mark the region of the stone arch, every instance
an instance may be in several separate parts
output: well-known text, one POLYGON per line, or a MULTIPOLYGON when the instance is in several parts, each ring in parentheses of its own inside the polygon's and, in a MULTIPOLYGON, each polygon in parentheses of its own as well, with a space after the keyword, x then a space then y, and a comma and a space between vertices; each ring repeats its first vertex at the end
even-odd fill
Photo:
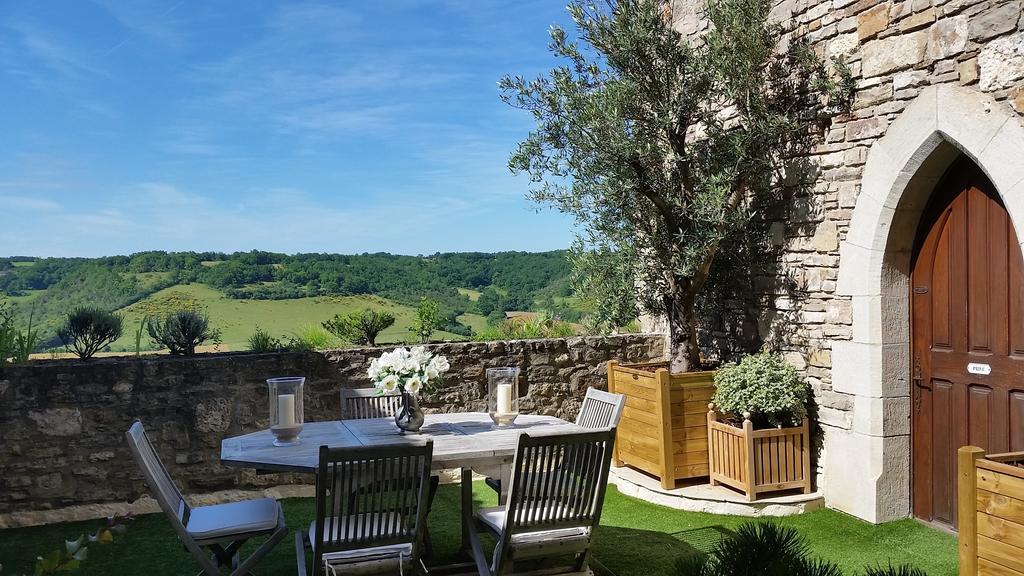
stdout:
POLYGON ((1024 125, 1007 107, 972 89, 947 84, 925 88, 870 148, 848 233, 841 245, 836 295, 850 297, 852 313, 851 339, 832 342, 832 391, 852 397, 852 416, 850 429, 826 428, 825 448, 826 498, 829 505, 876 523, 910 515, 910 374, 909 281, 911 252, 920 216, 940 176, 962 152, 983 169, 1000 193, 1020 238, 1024 238, 1024 125))

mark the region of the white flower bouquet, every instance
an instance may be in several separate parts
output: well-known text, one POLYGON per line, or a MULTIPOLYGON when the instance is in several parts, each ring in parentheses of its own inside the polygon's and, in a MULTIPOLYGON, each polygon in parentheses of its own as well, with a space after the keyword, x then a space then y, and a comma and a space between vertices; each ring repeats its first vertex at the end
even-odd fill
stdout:
POLYGON ((397 348, 371 361, 367 374, 377 390, 382 394, 392 394, 400 392, 408 393, 414 396, 437 385, 442 379, 442 375, 451 368, 447 359, 440 355, 434 356, 422 346, 409 349, 397 348))

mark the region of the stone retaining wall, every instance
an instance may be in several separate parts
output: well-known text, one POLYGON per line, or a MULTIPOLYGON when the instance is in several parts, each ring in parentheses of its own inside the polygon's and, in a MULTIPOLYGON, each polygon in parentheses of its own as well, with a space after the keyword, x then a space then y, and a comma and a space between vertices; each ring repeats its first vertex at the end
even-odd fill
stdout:
MULTIPOLYGON (((186 494, 260 489, 276 485, 307 482, 307 478, 279 475, 256 475, 254 471, 224 468, 218 461, 221 438, 263 429, 267 424, 267 394, 264 380, 270 376, 299 375, 307 376, 305 407, 307 421, 338 419, 339 415, 339 388, 368 386, 365 374, 370 359, 379 355, 383 349, 358 349, 304 353, 203 355, 194 357, 158 357, 99 359, 85 363, 77 361, 45 361, 7 368, 0 382, 0 528, 62 518, 50 511, 85 505, 102 512, 105 504, 132 502, 148 493, 124 440, 124 432, 135 417, 143 421, 172 476, 186 494)), ((426 411, 485 411, 486 383, 483 370, 496 366, 521 367, 521 410, 573 418, 587 387, 605 387, 607 360, 644 361, 663 357, 663 337, 659 335, 624 335, 620 336, 501 342, 436 344, 428 348, 447 357, 452 365, 444 386, 424 399, 426 411)))

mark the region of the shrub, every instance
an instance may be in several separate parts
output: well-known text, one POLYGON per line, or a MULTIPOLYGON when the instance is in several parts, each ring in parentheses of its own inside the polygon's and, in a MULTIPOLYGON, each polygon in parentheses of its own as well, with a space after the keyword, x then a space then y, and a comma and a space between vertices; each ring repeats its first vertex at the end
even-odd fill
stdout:
POLYGON ((708 555, 691 556, 679 562, 676 569, 677 576, 744 576, 754 574, 761 576, 843 576, 836 564, 811 559, 806 539, 793 528, 781 526, 773 522, 749 522, 740 526, 734 534, 721 540, 708 555))
POLYGON ((123 334, 123 318, 119 315, 98 308, 86 307, 80 307, 72 311, 68 316, 63 326, 58 329, 58 336, 66 350, 75 353, 81 360, 86 360, 94 356, 96 352, 118 339, 123 334))
POLYGON ((336 336, 321 326, 310 324, 302 327, 292 333, 285 348, 292 351, 310 351, 330 349, 338 347, 340 343, 336 336))
POLYGON ((255 331, 248 339, 248 347, 250 351, 262 353, 281 351, 284 347, 280 339, 273 337, 267 332, 257 326, 255 331))
POLYGON ((0 302, 0 369, 15 355, 15 343, 17 332, 14 322, 13 313, 8 303, 5 301, 0 302))
POLYGON ((211 328, 207 316, 196 311, 190 310, 180 310, 171 313, 162 318, 150 318, 147 322, 147 331, 150 336, 159 347, 167 348, 171 354, 180 355, 194 355, 196 347, 208 341, 219 341, 220 331, 211 328))
POLYGON ((322 324, 325 329, 344 341, 362 345, 376 346, 376 338, 383 331, 394 324, 396 319, 394 315, 387 311, 368 309, 352 312, 344 316, 338 315, 322 324))
POLYGON ((576 329, 570 324, 557 317, 545 312, 540 312, 533 316, 525 319, 510 319, 502 321, 496 328, 483 331, 477 335, 476 340, 480 341, 561 338, 576 335, 576 329))
POLYGON ((744 357, 738 364, 730 363, 721 367, 715 375, 716 392, 714 398, 716 409, 738 416, 748 412, 758 424, 768 424, 774 426, 795 425, 801 422, 806 414, 806 404, 809 387, 793 366, 778 354, 763 352, 744 357))
POLYGON ((421 298, 417 308, 417 313, 412 325, 409 329, 416 337, 420 343, 427 343, 435 331, 440 328, 442 320, 438 302, 425 298, 421 298))
MULTIPOLYGON (((683 558, 678 561, 675 570, 676 576, 844 576, 838 565, 811 557, 807 539, 794 529, 769 522, 748 522, 739 526, 735 533, 719 541, 708 554, 700 554, 683 558)), ((928 576, 924 571, 909 566, 866 568, 865 576, 928 576)))
POLYGON ((41 340, 38 331, 34 329, 35 306, 33 306, 29 316, 28 326, 24 332, 16 330, 14 334, 13 346, 12 350, 14 363, 20 364, 24 364, 29 362, 31 354, 35 351, 41 340))

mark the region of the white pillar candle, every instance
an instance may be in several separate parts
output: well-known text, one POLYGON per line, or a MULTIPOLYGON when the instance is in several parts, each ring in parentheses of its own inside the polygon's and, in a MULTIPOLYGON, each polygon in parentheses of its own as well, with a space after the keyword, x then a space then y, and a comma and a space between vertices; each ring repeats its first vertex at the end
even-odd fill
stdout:
POLYGON ((512 384, 499 384, 496 389, 497 393, 497 414, 508 414, 512 412, 512 384))
POLYGON ((283 427, 292 427, 296 425, 295 408, 295 398, 294 394, 283 394, 278 396, 278 424, 283 427))

